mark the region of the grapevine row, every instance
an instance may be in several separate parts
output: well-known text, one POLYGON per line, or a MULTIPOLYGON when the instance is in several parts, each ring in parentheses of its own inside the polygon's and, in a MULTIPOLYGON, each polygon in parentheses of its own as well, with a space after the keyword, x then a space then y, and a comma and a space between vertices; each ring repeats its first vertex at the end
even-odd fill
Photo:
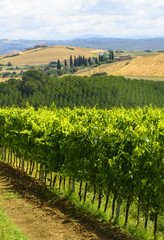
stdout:
MULTIPOLYGON (((100 203, 101 205, 101 195, 105 193, 107 200, 112 193, 113 197, 113 217, 114 212, 115 200, 119 206, 122 202, 126 202, 126 206, 125 226, 128 222, 129 208, 134 201, 138 206, 138 223, 141 209, 144 214, 146 219, 145 226, 150 215, 155 219, 155 224, 154 233, 157 229, 157 218, 164 210, 164 205, 163 201, 164 197, 164 109, 161 109, 149 107, 126 110, 123 108, 119 109, 105 110, 87 109, 83 108, 71 110, 67 108, 65 109, 56 109, 53 105, 50 109, 42 108, 36 111, 31 106, 24 109, 14 108, 0 109, 0 144, 9 149, 18 156, 39 164, 45 169, 46 173, 59 173, 62 177, 67 177, 88 183, 94 188, 96 193, 99 193, 100 203)), ((81 197, 80 190, 78 195, 81 197)))

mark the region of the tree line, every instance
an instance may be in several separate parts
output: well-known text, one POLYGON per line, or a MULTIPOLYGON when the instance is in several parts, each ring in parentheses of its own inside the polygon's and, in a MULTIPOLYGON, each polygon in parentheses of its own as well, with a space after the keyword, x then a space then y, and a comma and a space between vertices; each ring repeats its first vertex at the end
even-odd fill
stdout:
POLYGON ((119 107, 124 106, 125 108, 129 108, 137 106, 143 107, 143 106, 152 104, 153 106, 162 107, 164 106, 164 82, 160 81, 159 82, 144 80, 133 80, 127 79, 121 76, 108 76, 106 75, 86 77, 74 76, 70 75, 62 78, 56 78, 48 76, 41 72, 36 70, 29 70, 22 75, 22 80, 10 79, 4 83, 0 83, 0 106, 14 106, 25 107, 27 102, 36 108, 40 106, 49 106, 53 103, 58 107, 68 107, 72 109, 76 106, 94 107, 98 109, 109 109, 113 107, 119 107))
MULTIPOLYGON (((114 54, 112 50, 108 50, 108 54, 99 54, 98 58, 96 57, 94 57, 90 58, 92 57, 87 58, 84 56, 79 55, 78 57, 74 56, 74 59, 71 54, 70 56, 69 63, 68 65, 66 58, 64 61, 64 65, 62 66, 67 67, 69 66, 70 68, 74 67, 78 67, 82 66, 82 65, 86 67, 89 66, 103 62, 107 62, 109 63, 110 61, 114 61, 114 54)), ((62 65, 60 60, 58 58, 57 62, 57 66, 56 66, 58 70, 61 69, 62 65)))

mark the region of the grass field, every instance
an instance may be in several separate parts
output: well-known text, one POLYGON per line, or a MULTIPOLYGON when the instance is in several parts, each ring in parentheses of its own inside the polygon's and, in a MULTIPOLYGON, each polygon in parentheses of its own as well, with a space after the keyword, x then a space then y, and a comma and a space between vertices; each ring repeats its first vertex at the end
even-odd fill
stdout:
POLYGON ((130 62, 128 61, 119 61, 121 62, 116 62, 107 64, 103 64, 97 67, 93 68, 85 69, 77 72, 73 75, 86 76, 92 76, 90 75, 98 73, 102 72, 106 72, 109 76, 110 75, 114 74, 114 72, 119 70, 126 66, 127 62, 130 62))
POLYGON ((159 53, 161 54, 149 55, 151 56, 138 57, 128 62, 130 63, 117 71, 114 72, 115 75, 128 75, 147 76, 164 76, 164 53, 159 53))
POLYGON ((20 232, 17 228, 10 220, 3 209, 1 207, 0 209, 0 239, 3 240, 28 240, 28 238, 24 236, 24 235, 21 231, 20 232))
POLYGON ((71 54, 73 56, 77 56, 81 55, 87 57, 97 57, 99 53, 104 52, 105 52, 105 50, 101 50, 86 48, 73 47, 61 46, 50 46, 52 47, 34 49, 22 52, 20 52, 18 56, 10 57, 9 56, 13 54, 11 54, 5 55, 0 57, 0 64, 6 64, 10 62, 15 66, 32 65, 38 65, 47 64, 52 61, 56 61, 59 59, 64 62, 65 59, 69 60, 71 54))

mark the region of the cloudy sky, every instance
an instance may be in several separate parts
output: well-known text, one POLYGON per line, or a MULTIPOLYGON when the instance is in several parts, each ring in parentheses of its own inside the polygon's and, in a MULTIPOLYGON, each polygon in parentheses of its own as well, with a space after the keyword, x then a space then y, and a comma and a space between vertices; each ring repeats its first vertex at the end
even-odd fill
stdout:
POLYGON ((97 34, 112 37, 136 37, 140 38, 145 37, 149 37, 164 36, 164 0, 0 0, 0 38, 17 39, 42 39, 49 40, 70 39, 89 34, 97 34))

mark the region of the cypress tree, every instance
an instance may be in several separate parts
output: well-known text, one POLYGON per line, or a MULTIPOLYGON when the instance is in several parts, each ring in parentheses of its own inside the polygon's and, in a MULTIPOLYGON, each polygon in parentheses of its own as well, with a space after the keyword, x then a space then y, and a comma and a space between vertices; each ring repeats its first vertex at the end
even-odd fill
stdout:
POLYGON ((80 60, 78 55, 77 60, 77 66, 80 66, 80 60))
POLYGON ((67 66, 67 60, 65 58, 64 63, 64 65, 67 66))
POLYGON ((109 59, 113 61, 114 59, 114 55, 113 50, 108 50, 109 54, 109 59))
POLYGON ((70 55, 70 67, 73 67, 72 55, 70 55))
POLYGON ((79 66, 83 65, 82 64, 82 58, 79 54, 77 62, 78 67, 79 66))
POLYGON ((98 64, 98 60, 99 59, 95 58, 95 64, 98 64))
POLYGON ((82 60, 82 64, 85 65, 85 57, 83 56, 82 60))
POLYGON ((87 67, 87 59, 85 57, 84 62, 85 67, 87 67))
POLYGON ((57 64, 57 68, 58 70, 62 68, 61 67, 60 60, 58 58, 57 64))
POLYGON ((82 56, 79 56, 80 60, 80 67, 83 63, 82 62, 82 56))
POLYGON ((91 67, 92 63, 92 62, 90 57, 89 56, 88 62, 91 67))
POLYGON ((77 60, 75 55, 74 57, 74 65, 76 68, 77 64, 77 60))

